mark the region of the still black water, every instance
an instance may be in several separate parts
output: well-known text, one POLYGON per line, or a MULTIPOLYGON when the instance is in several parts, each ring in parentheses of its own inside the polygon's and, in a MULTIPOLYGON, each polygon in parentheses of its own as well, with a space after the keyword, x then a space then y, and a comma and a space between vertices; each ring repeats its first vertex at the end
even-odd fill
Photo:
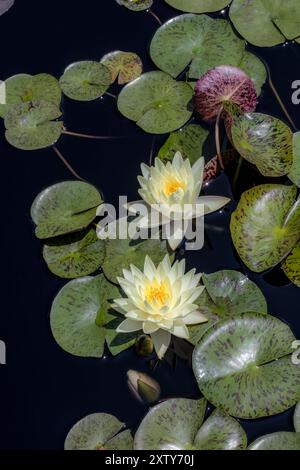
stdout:
MULTIPOLYGON (((59 348, 52 337, 49 322, 50 307, 55 295, 66 282, 49 273, 41 255, 42 244, 34 237, 34 228, 29 213, 31 204, 36 194, 49 185, 71 178, 51 149, 32 152, 23 152, 13 148, 4 140, 4 129, 1 122, 0 143, 1 187, 1 297, 0 338, 7 343, 7 366, 0 366, 0 449, 62 449, 66 434, 73 424, 87 414, 101 411, 111 413, 134 428, 147 411, 147 407, 136 401, 127 388, 126 373, 129 368, 150 372, 146 361, 137 358, 133 351, 127 351, 115 359, 108 357, 100 360, 79 358, 69 355, 59 348)), ((113 0, 74 2, 59 0, 37 2, 33 0, 16 0, 15 6, 0 19, 1 52, 0 57, 0 78, 3 79, 20 72, 33 74, 47 72, 59 77, 67 65, 75 61, 90 59, 98 60, 106 53, 118 49, 137 52, 143 60, 145 72, 154 69, 147 52, 150 41, 158 25, 148 13, 133 13, 121 7, 113 0)), ((154 137, 144 133, 118 113, 113 98, 106 96, 99 101, 84 104, 65 99, 63 103, 64 117, 67 127, 72 130, 103 135, 127 135, 125 140, 97 141, 86 141, 66 136, 60 140, 59 147, 81 175, 101 189, 107 202, 117 204, 118 194, 127 195, 129 200, 136 200, 138 186, 136 178, 142 162, 148 162, 154 137)), ((219 226, 220 230, 208 231, 209 242, 202 251, 186 253, 188 266, 207 273, 226 268, 246 271, 234 253, 228 230, 230 212, 212 216, 206 218, 207 224, 219 226)), ((297 125, 300 126, 299 110, 291 101, 293 80, 300 79, 300 46, 291 44, 270 49, 250 48, 267 62, 272 73, 272 77, 297 125)), ((265 293, 270 311, 289 323, 298 339, 300 337, 299 289, 289 284, 278 287, 267 282, 263 275, 248 274, 265 293)), ((179 360, 175 371, 165 362, 152 373, 162 386, 162 396, 198 397, 199 393, 192 372, 184 361, 179 360)), ((292 430, 292 410, 271 418, 252 421, 242 421, 250 441, 265 433, 283 430, 292 430)), ((284 118, 270 90, 265 86, 258 110, 284 118)), ((207 191, 213 194, 231 195, 227 178, 223 175, 211 183, 207 191)), ((163 21, 179 14, 161 0, 156 0, 154 9, 163 21)))

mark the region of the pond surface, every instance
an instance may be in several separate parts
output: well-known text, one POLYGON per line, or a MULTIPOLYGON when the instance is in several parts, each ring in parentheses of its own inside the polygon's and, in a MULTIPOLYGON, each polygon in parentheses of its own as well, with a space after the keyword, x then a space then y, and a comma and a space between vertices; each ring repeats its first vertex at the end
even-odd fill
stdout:
MULTIPOLYGON (((87 414, 101 411, 114 414, 134 429, 148 409, 132 396, 126 384, 126 371, 132 369, 149 372, 148 361, 139 359, 133 351, 127 351, 114 360, 109 355, 103 360, 77 358, 67 354, 55 342, 50 331, 49 314, 52 300, 65 282, 49 272, 41 256, 42 245, 34 236, 34 229, 29 213, 31 204, 36 194, 46 187, 60 181, 70 179, 70 175, 51 149, 25 153, 13 148, 5 141, 1 122, 0 146, 1 162, 2 254, 1 258, 2 288, 0 326, 0 338, 7 343, 7 366, 0 366, 0 448, 13 449, 61 449, 66 435, 72 425, 87 414)), ((158 25, 153 17, 146 13, 133 13, 121 7, 113 0, 85 0, 82 4, 61 0, 37 2, 33 0, 16 0, 15 6, 0 19, 1 55, 1 79, 24 71, 33 74, 47 72, 59 77, 67 65, 75 61, 89 59, 99 60, 105 53, 118 49, 136 52, 142 57, 145 72, 154 69, 148 54, 149 43, 158 25)), ((149 162, 154 137, 141 132, 136 125, 122 117, 117 111, 114 99, 106 95, 102 100, 84 104, 65 99, 63 103, 64 118, 69 130, 105 135, 123 135, 126 139, 106 141, 88 141, 64 136, 59 143, 59 148, 81 175, 101 189, 107 202, 117 204, 119 194, 128 196, 129 200, 136 200, 138 185, 136 178, 140 171, 140 162, 149 162)), ((207 228, 205 249, 186 253, 188 266, 207 273, 226 268, 247 272, 234 253, 228 229, 230 211, 206 217, 207 228)), ((291 83, 300 77, 300 45, 290 44, 270 49, 250 48, 264 59, 269 66, 275 83, 297 125, 300 125, 298 108, 291 101, 291 83)), ((257 283, 266 296, 270 312, 290 324, 297 338, 300 338, 299 290, 277 275, 255 275, 249 272, 249 277, 257 283)), ((174 370, 164 361, 152 374, 162 385, 162 396, 199 397, 199 392, 191 370, 183 360, 179 360, 174 370)), ((252 421, 242 421, 250 442, 256 437, 274 431, 292 430, 292 410, 271 418, 252 421)), ((258 110, 284 118, 269 88, 265 86, 258 110)), ((213 194, 232 195, 226 175, 221 175, 206 189, 213 194)), ((156 0, 154 10, 164 22, 178 13, 162 1, 156 0)), ((244 170, 241 175, 241 183, 247 188, 254 183, 244 170)), ((118 86, 111 91, 118 93, 118 86)))

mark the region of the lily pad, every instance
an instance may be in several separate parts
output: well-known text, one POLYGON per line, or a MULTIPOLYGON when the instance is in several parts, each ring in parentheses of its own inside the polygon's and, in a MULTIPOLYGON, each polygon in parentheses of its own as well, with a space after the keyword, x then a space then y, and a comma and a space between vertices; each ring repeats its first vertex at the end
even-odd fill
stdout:
POLYGON ((218 11, 226 7, 230 2, 230 0, 165 0, 169 5, 179 10, 186 12, 196 13, 200 13, 213 12, 218 11))
POLYGON ((195 103, 197 112, 201 115, 204 120, 208 122, 214 122, 217 118, 224 108, 224 104, 230 104, 239 107, 242 112, 251 112, 255 110, 257 103, 257 97, 255 87, 253 82, 242 70, 228 65, 216 67, 210 70, 199 79, 195 88, 195 103))
POLYGON ((105 241, 99 240, 94 229, 89 229, 78 233, 69 235, 65 237, 48 241, 43 250, 43 256, 51 272, 63 278, 70 279, 89 275, 99 269, 105 257, 105 241))
POLYGON ((84 101, 90 101, 95 100, 102 96, 106 91, 111 83, 111 74, 109 69, 99 62, 93 61, 82 61, 70 65, 65 71, 63 75, 60 79, 60 85, 64 94, 73 100, 84 101))
POLYGON ((290 172, 293 162, 293 147, 292 143, 293 135, 289 127, 283 122, 275 117, 259 113, 247 113, 236 117, 231 128, 231 133, 234 145, 238 152, 247 160, 256 166, 264 176, 277 177, 285 175, 290 172))
POLYGON ((277 432, 265 435, 259 438, 252 443, 248 448, 250 450, 278 450, 276 451, 285 450, 300 450, 300 434, 292 432, 277 432))
POLYGON ((298 243, 294 248, 290 254, 283 263, 282 267, 287 277, 295 284, 299 287, 300 287, 300 243, 298 243))
POLYGON ((298 433, 300 433, 300 402, 297 403, 294 414, 294 423, 295 431, 298 433))
POLYGON ((34 76, 25 74, 19 74, 8 78, 5 82, 6 104, 0 104, 0 116, 3 118, 10 108, 15 105, 35 101, 44 101, 59 106, 61 101, 61 89, 56 78, 48 74, 43 73, 34 76))
POLYGON ((118 109, 124 116, 136 122, 138 126, 148 133, 161 134, 171 132, 181 127, 190 119, 192 112, 189 107, 193 94, 192 88, 186 82, 178 82, 174 80, 168 75, 159 71, 153 71, 144 74, 124 87, 118 98, 118 109))
POLYGON ((255 86, 257 96, 259 96, 262 88, 266 81, 267 77, 267 73, 266 68, 263 62, 258 57, 251 53, 247 51, 245 51, 244 55, 239 63, 235 64, 238 68, 244 71, 252 80, 255 86))
POLYGON ((122 431, 126 425, 113 416, 105 413, 95 413, 85 417, 75 424, 69 432, 66 439, 64 447, 65 450, 132 450, 133 444, 133 440, 129 430, 122 431))
POLYGON ((243 313, 256 312, 267 314, 267 304, 264 296, 259 287, 246 276, 238 271, 228 270, 223 270, 215 273, 202 275, 202 280, 206 289, 196 302, 199 306, 199 310, 207 316, 209 320, 207 323, 189 327, 190 336, 189 342, 196 346, 208 329, 219 321, 225 319, 230 319, 243 313))
POLYGON ((0 3, 0 16, 2 15, 10 9, 13 5, 15 1, 16 0, 1 0, 0 3))
POLYGON ((153 0, 116 0, 118 4, 127 8, 130 10, 135 11, 140 11, 148 9, 152 6, 153 2, 153 0))
POLYGON ((244 192, 238 205, 236 210, 233 212, 230 225, 231 234, 234 245, 243 262, 253 271, 257 272, 261 272, 275 266, 286 257, 296 244, 300 237, 300 198, 295 203, 296 191, 296 186, 290 186, 271 184, 265 184, 256 187, 244 192))
POLYGON ((85 228, 95 219, 97 208, 102 201, 101 197, 97 189, 93 186, 87 183, 78 181, 68 181, 56 184, 47 188, 38 195, 33 203, 31 210, 31 216, 36 225, 36 236, 41 239, 44 239, 74 232, 85 228))
POLYGON ((251 313, 242 315, 233 319, 222 321, 213 326, 205 335, 194 351, 193 358, 193 370, 200 390, 208 401, 224 412, 234 416, 246 419, 251 419, 274 415, 285 411, 296 403, 300 397, 300 368, 292 363, 292 344, 295 338, 289 326, 272 316, 251 313))
POLYGON ((131 52, 115 51, 106 55, 102 58, 101 63, 109 69, 111 73, 111 84, 118 78, 118 84, 124 84, 129 82, 137 78, 141 75, 143 70, 143 66, 142 62, 140 58, 137 54, 131 52))
POLYGON ((22 150, 33 150, 46 148, 54 144, 61 136, 63 125, 62 121, 53 121, 61 116, 61 112, 57 106, 51 103, 43 101, 35 101, 12 106, 5 115, 5 125, 6 129, 5 136, 8 142, 13 146, 22 150))
POLYGON ((233 0, 230 10, 230 18, 238 32, 250 43, 256 46, 263 47, 270 47, 285 42, 286 39, 291 40, 300 36, 300 12, 298 0, 288 0, 284 1, 278 0, 269 1, 259 0, 233 0))
POLYGON ((194 400, 182 398, 176 398, 167 400, 157 405, 150 410, 140 425, 135 436, 134 445, 134 450, 227 450, 244 449, 247 445, 247 440, 245 432, 236 420, 228 416, 217 410, 203 423, 206 407, 206 399, 194 400))
POLYGON ((292 167, 288 175, 289 179, 300 188, 300 132, 298 132, 293 134, 293 162, 292 167))
POLYGON ((167 253, 167 249, 166 242, 154 239, 142 240, 134 241, 130 239, 120 240, 122 239, 108 239, 106 242, 106 256, 102 268, 107 278, 112 282, 117 283, 117 277, 123 275, 123 269, 128 269, 131 263, 139 269, 143 269, 145 258, 147 254, 152 260, 155 265, 161 262, 167 253))
POLYGON ((192 164, 202 156, 203 156, 203 147, 206 140, 209 134, 209 132, 205 129, 199 125, 191 124, 184 127, 178 131, 171 133, 167 140, 161 148, 158 154, 159 158, 172 161, 175 154, 178 150, 182 155, 182 156, 189 159, 192 164))

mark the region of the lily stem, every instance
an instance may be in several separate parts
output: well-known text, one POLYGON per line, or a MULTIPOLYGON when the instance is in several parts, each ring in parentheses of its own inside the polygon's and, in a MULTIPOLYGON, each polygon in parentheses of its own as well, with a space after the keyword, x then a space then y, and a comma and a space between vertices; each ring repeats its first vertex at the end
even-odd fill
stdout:
POLYGON ((234 176, 232 186, 234 191, 236 188, 238 179, 240 174, 241 168, 243 164, 243 158, 244 157, 240 156, 238 162, 236 170, 234 176))
POLYGON ((270 74, 269 75, 269 84, 271 89, 281 108, 283 112, 295 131, 299 130, 298 129, 288 111, 279 94, 273 82, 272 81, 270 74))
POLYGON ((109 92, 105 92, 105 95, 109 96, 115 99, 117 99, 117 96, 109 92))
POLYGON ((148 13, 153 16, 160 26, 162 25, 162 21, 160 19, 156 14, 157 13, 155 13, 150 9, 149 8, 148 13))
POLYGON ((56 146, 54 145, 53 144, 53 149, 54 151, 64 164, 71 173, 75 178, 81 180, 81 181, 85 181, 72 167, 63 156, 56 146))
POLYGON ((86 134, 80 133, 75 132, 64 129, 62 132, 63 134, 81 138, 91 139, 104 140, 113 139, 119 137, 111 136, 99 136, 86 134))
POLYGON ((223 107, 221 107, 218 114, 216 121, 215 128, 215 139, 217 155, 220 166, 223 171, 224 169, 224 165, 221 152, 220 139, 220 122, 221 116, 223 109, 223 107))

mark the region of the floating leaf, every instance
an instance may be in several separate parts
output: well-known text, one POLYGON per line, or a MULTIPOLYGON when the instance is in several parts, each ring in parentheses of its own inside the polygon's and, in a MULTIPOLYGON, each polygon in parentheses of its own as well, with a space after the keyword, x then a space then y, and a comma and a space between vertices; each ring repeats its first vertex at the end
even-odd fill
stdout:
POLYGON ((187 83, 181 82, 177 82, 168 75, 159 71, 153 71, 144 74, 123 88, 118 98, 118 110, 126 117, 134 121, 144 130, 149 133, 160 134, 171 132, 181 127, 190 119, 192 112, 188 107, 193 95, 193 90, 187 83))
POLYGON ((13 5, 15 0, 1 0, 0 3, 0 16, 2 15, 10 9, 13 5))
POLYGON ((126 425, 113 416, 105 413, 95 413, 85 417, 75 424, 69 432, 66 439, 64 447, 65 450, 132 450, 133 445, 133 441, 130 430, 122 431, 126 425))
POLYGON ((260 172, 265 176, 277 177, 285 175, 290 171, 293 161, 292 132, 288 126, 280 120, 274 117, 259 113, 247 113, 236 117, 233 122, 231 129, 231 133, 234 145, 238 152, 248 161, 257 166, 260 172))
POLYGON ((5 123, 6 131, 5 136, 8 142, 13 146, 22 150, 33 150, 45 148, 54 144, 61 136, 63 124, 61 121, 53 121, 61 116, 61 112, 57 106, 51 103, 43 101, 35 101, 12 106, 5 115, 5 123))
POLYGON ((153 3, 153 0, 116 0, 119 5, 124 6, 130 10, 135 11, 140 11, 145 10, 151 7, 153 3))
POLYGON ((300 243, 298 243, 294 248, 290 254, 283 263, 282 267, 287 277, 295 284, 299 287, 300 287, 300 243))
POLYGON ((82 61, 70 65, 65 71, 63 75, 60 79, 60 85, 64 94, 73 100, 84 101, 91 101, 97 99, 103 95, 108 88, 111 82, 111 74, 109 69, 99 62, 91 61, 82 61))
POLYGON ((227 450, 244 449, 247 444, 247 439, 244 431, 237 421, 216 410, 203 424, 206 406, 206 399, 194 400, 179 398, 165 400, 151 409, 143 420, 138 429, 134 441, 134 446, 135 450, 227 450))
POLYGON ((224 108, 224 104, 229 103, 236 105, 244 112, 253 112, 257 104, 257 98, 254 84, 250 78, 241 70, 235 67, 227 66, 220 66, 210 70, 199 79, 195 88, 195 99, 196 109, 205 121, 210 122, 215 121, 224 108))
POLYGON ((250 43, 256 46, 263 47, 270 47, 285 42, 286 39, 292 40, 300 36, 300 12, 298 0, 288 0, 283 2, 280 0, 267 1, 257 0, 234 0, 230 9, 230 18, 238 32, 250 43))
POLYGON ((61 101, 61 90, 58 82, 56 78, 48 74, 43 73, 34 76, 23 74, 19 74, 8 78, 5 82, 6 104, 0 104, 0 116, 3 118, 10 108, 15 105, 35 101, 44 101, 59 106, 61 101))
POLYGON ((230 2, 230 0, 165 0, 168 4, 177 9, 182 11, 194 13, 200 13, 213 12, 218 11, 226 7, 230 2))
POLYGON ((166 242, 155 239, 151 239, 134 241, 128 238, 123 240, 119 239, 110 239, 106 240, 106 256, 102 268, 105 274, 110 281, 117 283, 117 277, 123 275, 123 269, 128 269, 131 263, 140 269, 143 269, 145 258, 147 254, 152 260, 154 264, 159 264, 163 259, 167 253, 167 249, 166 242))
POLYGON ((294 414, 294 423, 295 431, 298 433, 300 433, 300 402, 297 403, 294 414))
POLYGON ((277 432, 265 435, 259 438, 252 443, 248 448, 250 450, 274 450, 278 451, 283 450, 300 450, 300 434, 292 432, 277 432))
POLYGON ((238 205, 237 209, 233 212, 230 225, 232 240, 239 255, 248 268, 256 272, 261 272, 275 266, 287 256, 299 239, 300 235, 300 198, 295 203, 296 189, 294 186, 290 186, 265 184, 256 187, 244 192, 238 205))
POLYGON ((224 320, 211 327, 194 350, 193 361, 193 369, 201 392, 214 406, 231 415, 247 419, 252 419, 276 414, 285 411, 296 403, 300 397, 300 368, 292 363, 292 344, 295 338, 289 327, 284 323, 272 316, 251 313, 229 320, 224 320))
POLYGON ((266 68, 263 62, 258 57, 251 53, 246 50, 240 62, 235 65, 242 70, 251 78, 254 83, 257 95, 258 97, 261 93, 261 89, 266 81, 267 77, 267 73, 266 68))
POLYGON ((202 279, 206 289, 196 302, 199 306, 199 310, 209 318, 208 322, 204 324, 189 327, 190 335, 189 341, 194 345, 196 345, 209 328, 220 320, 232 318, 243 313, 254 312, 267 313, 267 304, 264 296, 258 286, 247 277, 238 271, 228 270, 223 270, 212 274, 203 274, 202 279))
POLYGON ((93 186, 87 183, 78 181, 66 181, 49 187, 43 191, 38 195, 33 203, 31 210, 31 217, 37 226, 36 231, 36 237, 43 239, 59 236, 84 229, 95 219, 97 207, 101 204, 102 200, 98 190, 93 186))
POLYGON ((105 257, 105 241, 99 240, 94 229, 90 229, 83 232, 69 235, 65 237, 48 241, 43 250, 43 256, 51 272, 61 277, 70 279, 89 275, 97 270, 101 265, 105 257))
POLYGON ((202 156, 203 156, 203 147, 206 140, 209 134, 210 133, 199 125, 191 124, 186 126, 178 131, 171 133, 169 137, 160 150, 158 154, 159 157, 164 160, 168 160, 172 161, 175 154, 178 150, 182 155, 182 156, 189 159, 192 164, 202 156))
POLYGON ((129 52, 118 51, 114 51, 106 55, 102 58, 101 63, 109 69, 111 73, 111 80, 112 84, 118 77, 118 83, 123 84, 127 83, 137 78, 141 75, 143 70, 143 66, 142 62, 140 58, 137 54, 129 52))
POLYGON ((293 134, 293 164, 289 174, 288 175, 289 179, 295 184, 299 187, 300 187, 300 132, 298 132, 293 134))

